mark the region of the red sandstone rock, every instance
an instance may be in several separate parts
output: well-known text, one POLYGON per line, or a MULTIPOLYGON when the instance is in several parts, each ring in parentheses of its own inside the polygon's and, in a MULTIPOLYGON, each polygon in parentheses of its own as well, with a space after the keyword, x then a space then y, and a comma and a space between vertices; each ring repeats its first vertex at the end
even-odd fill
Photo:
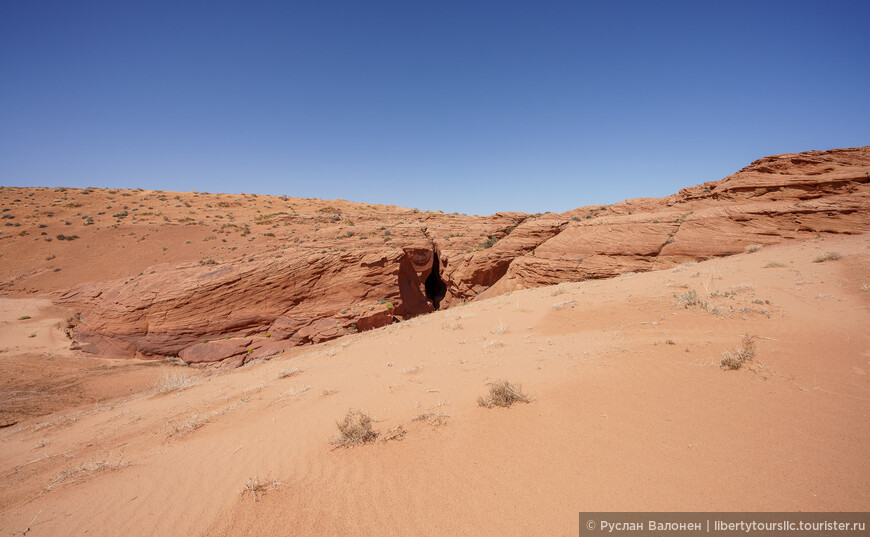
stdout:
POLYGON ((245 354, 248 346, 252 341, 249 339, 230 339, 226 340, 211 341, 192 345, 182 349, 179 353, 179 358, 189 363, 217 362, 235 356, 245 354))
POLYGON ((824 233, 862 233, 870 231, 870 147, 767 156, 720 181, 690 187, 664 199, 637 198, 609 206, 582 207, 560 215, 501 213, 487 217, 405 211, 357 216, 351 227, 342 214, 287 214, 269 217, 268 223, 312 221, 317 244, 284 247, 282 255, 261 254, 216 265, 182 264, 164 267, 129 279, 83 284, 66 291, 56 301, 81 313, 81 322, 71 331, 84 346, 107 355, 180 356, 187 362, 227 361, 243 364, 250 335, 271 335, 269 343, 255 342, 255 356, 264 357, 290 346, 326 341, 357 330, 367 330, 442 307, 523 288, 665 268, 684 262, 742 252, 750 244, 767 244, 824 233), (329 249, 318 245, 332 240, 329 249))

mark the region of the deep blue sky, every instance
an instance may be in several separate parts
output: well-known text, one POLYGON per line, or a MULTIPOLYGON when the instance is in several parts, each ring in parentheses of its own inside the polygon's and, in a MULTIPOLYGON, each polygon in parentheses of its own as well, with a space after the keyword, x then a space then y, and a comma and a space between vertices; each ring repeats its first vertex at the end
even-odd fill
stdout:
POLYGON ((423 209, 488 214, 499 210, 562 211, 585 204, 615 202, 630 197, 668 195, 687 185, 719 179, 763 155, 870 144, 870 2, 717 2, 436 2, 400 1, 292 2, 10 1, 0 3, 0 184, 24 186, 99 186, 273 194, 395 204, 423 209))

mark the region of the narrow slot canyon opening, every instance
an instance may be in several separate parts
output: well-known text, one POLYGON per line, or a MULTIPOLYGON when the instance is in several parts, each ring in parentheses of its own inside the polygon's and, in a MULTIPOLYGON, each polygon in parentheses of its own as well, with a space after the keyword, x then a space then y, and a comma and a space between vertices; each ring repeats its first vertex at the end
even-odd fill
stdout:
POLYGON ((434 310, 438 310, 440 305, 441 300, 445 297, 447 289, 446 285, 440 277, 440 262, 437 250, 433 251, 433 259, 431 272, 424 282, 425 295, 433 304, 434 310))

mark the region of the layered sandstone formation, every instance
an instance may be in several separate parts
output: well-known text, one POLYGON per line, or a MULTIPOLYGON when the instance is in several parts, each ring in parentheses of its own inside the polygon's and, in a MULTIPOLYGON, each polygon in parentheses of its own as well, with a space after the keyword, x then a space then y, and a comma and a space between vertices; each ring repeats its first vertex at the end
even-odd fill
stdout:
POLYGON ((486 217, 415 212, 355 214, 352 231, 341 211, 268 215, 282 248, 226 260, 159 266, 130 278, 82 284, 60 294, 56 302, 77 311, 69 332, 84 349, 113 356, 178 357, 189 363, 214 362, 237 365, 253 358, 268 356, 288 347, 332 339, 347 333, 375 328, 439 308, 514 290, 562 282, 615 276, 626 272, 657 270, 682 263, 742 252, 748 247, 831 233, 852 234, 870 232, 870 147, 767 156, 720 181, 705 183, 661 199, 634 199, 608 206, 587 206, 561 214, 530 215, 506 212, 486 217), (310 224, 316 242, 292 241, 279 230, 302 222, 310 224))

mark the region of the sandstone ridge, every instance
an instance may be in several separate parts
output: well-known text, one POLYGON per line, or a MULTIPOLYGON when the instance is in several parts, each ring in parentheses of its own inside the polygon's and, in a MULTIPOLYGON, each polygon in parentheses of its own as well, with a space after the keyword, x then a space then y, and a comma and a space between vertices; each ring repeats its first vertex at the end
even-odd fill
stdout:
POLYGON ((748 247, 825 234, 853 234, 870 232, 870 147, 768 156, 721 180, 687 188, 669 197, 633 199, 607 206, 587 206, 560 214, 501 213, 484 217, 404 210, 355 212, 349 225, 349 209, 335 207, 268 215, 270 247, 248 254, 232 254, 221 260, 160 264, 133 277, 80 283, 56 294, 56 302, 77 312, 67 331, 84 350, 111 356, 178 357, 189 363, 219 363, 232 367, 254 358, 268 357, 288 347, 325 341, 351 332, 373 329, 427 312, 515 290, 563 282, 612 277, 623 273, 663 269, 683 263, 743 252, 748 247), (300 240, 293 227, 301 225, 319 242, 300 240))

